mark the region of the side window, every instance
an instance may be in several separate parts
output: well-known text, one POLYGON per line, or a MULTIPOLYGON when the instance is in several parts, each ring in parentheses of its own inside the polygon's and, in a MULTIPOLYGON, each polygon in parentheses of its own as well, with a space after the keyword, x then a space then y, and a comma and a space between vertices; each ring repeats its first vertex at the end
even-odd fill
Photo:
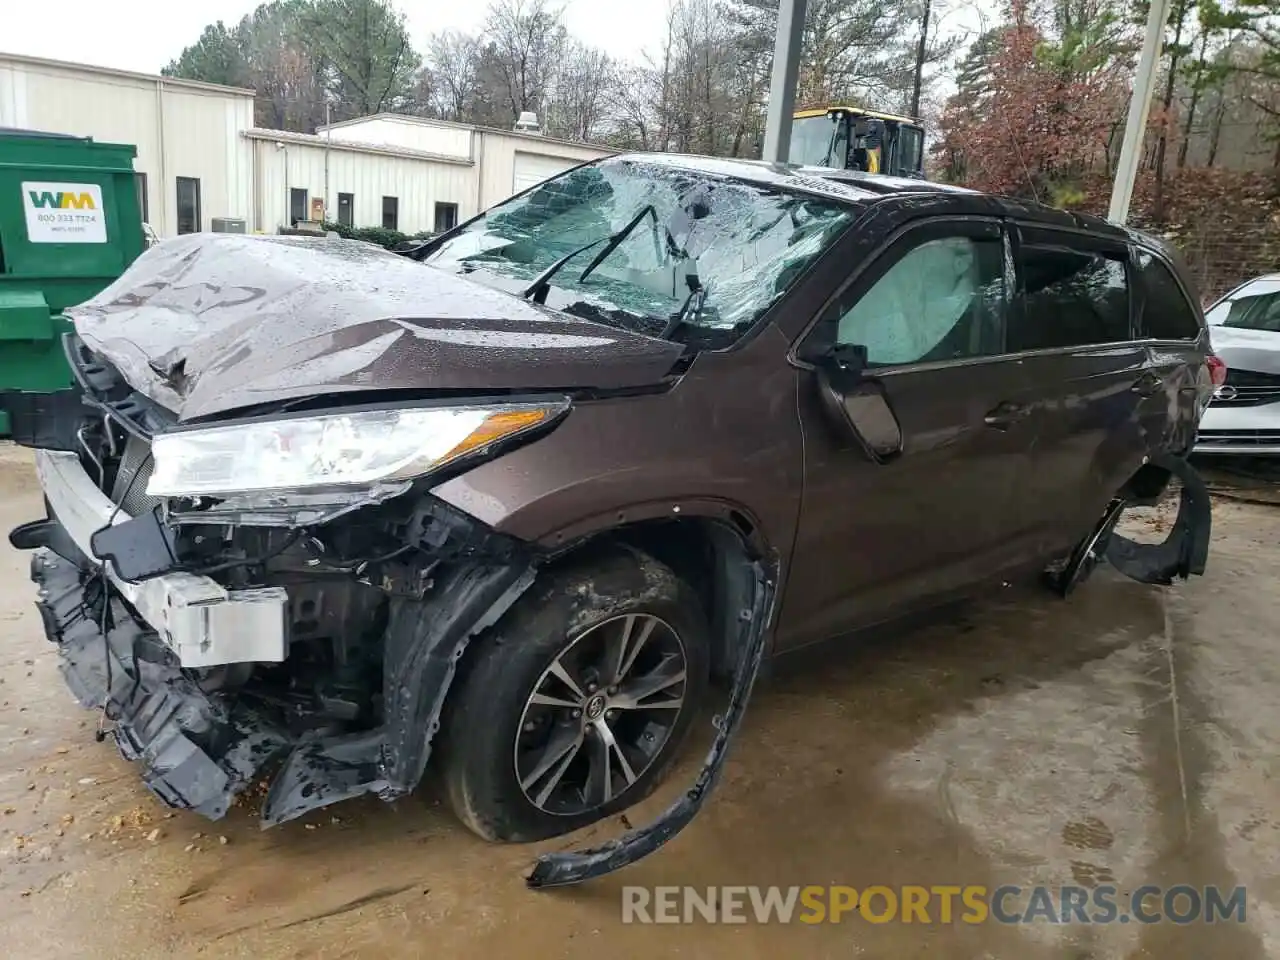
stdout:
POLYGON ((199 178, 176 177, 177 205, 177 234, 186 234, 200 232, 202 227, 200 188, 199 178))
POLYGON ((1176 279, 1167 266, 1149 252, 1140 251, 1138 261, 1143 284, 1144 300, 1141 322, 1144 335, 1155 339, 1170 340, 1195 340, 1199 335, 1200 325, 1193 307, 1188 301, 1176 279))
POLYGON ((1004 248, 1001 239, 954 236, 928 240, 906 251, 855 303, 837 305, 836 343, 865 345, 869 364, 882 366, 950 360, 1003 353, 1004 323, 1004 248))
POLYGON ((1124 342, 1131 339, 1129 297, 1125 260, 1120 254, 1112 255, 1065 245, 1023 244, 1021 257, 1025 292, 1025 310, 1017 323, 1011 325, 1008 346, 1010 352, 1124 342))

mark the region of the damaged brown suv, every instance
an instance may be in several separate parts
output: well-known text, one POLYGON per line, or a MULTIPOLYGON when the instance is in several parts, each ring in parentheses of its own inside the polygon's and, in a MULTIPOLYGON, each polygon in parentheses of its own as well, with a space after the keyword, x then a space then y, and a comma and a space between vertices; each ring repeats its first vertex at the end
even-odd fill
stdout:
POLYGON ((75 389, 6 397, 15 436, 35 448, 48 515, 12 531, 13 545, 32 550, 41 615, 70 685, 164 802, 218 818, 249 783, 272 778, 262 817, 269 825, 365 792, 390 800, 414 791, 432 759, 463 822, 490 840, 523 841, 561 834, 635 803, 667 772, 715 677, 727 682, 730 699, 699 781, 657 822, 596 850, 543 857, 530 882, 565 883, 600 874, 654 850, 692 818, 715 780, 764 656, 845 634, 1036 571, 1064 594, 1104 558, 1140 580, 1163 583, 1203 571, 1210 519, 1204 487, 1183 461, 1221 366, 1208 352, 1202 316, 1176 262, 1154 241, 1103 222, 914 181, 689 157, 631 155, 590 163, 543 183, 403 256, 346 240, 197 235, 160 243, 97 298, 76 309, 66 343, 75 389), (1113 532, 1120 508, 1157 497, 1176 473, 1183 507, 1165 545, 1136 545, 1113 532))

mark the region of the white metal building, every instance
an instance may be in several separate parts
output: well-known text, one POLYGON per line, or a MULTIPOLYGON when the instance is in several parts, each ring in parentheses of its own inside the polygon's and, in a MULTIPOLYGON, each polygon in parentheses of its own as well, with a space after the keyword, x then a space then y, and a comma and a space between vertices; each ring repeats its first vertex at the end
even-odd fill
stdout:
POLYGON ((250 231, 270 232, 324 209, 329 218, 357 227, 388 226, 409 234, 445 228, 551 175, 611 152, 605 148, 562 141, 533 134, 387 114, 338 123, 309 136, 253 127, 254 91, 0 53, 0 126, 80 135, 137 146, 136 172, 145 216, 161 236, 210 229, 214 218, 242 219, 250 231))
POLYGON ((260 207, 255 213, 258 224, 300 219, 316 199, 325 198, 329 219, 355 226, 390 226, 407 233, 441 230, 543 180, 579 164, 609 154, 605 148, 522 133, 400 115, 382 114, 323 127, 317 135, 284 134, 270 130, 247 130, 245 136, 254 143, 254 164, 260 207))
POLYGON ((239 132, 252 127, 254 95, 252 91, 0 53, 0 126, 90 136, 99 141, 133 144, 138 148, 135 163, 145 217, 163 237, 186 231, 197 223, 207 230, 211 216, 248 217, 252 201, 251 152, 239 132))

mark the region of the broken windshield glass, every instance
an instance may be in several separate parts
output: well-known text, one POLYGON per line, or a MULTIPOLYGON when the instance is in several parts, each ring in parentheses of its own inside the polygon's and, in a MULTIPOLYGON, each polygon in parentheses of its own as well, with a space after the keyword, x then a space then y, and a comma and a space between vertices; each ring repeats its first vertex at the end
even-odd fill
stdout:
POLYGON ((436 248, 426 260, 435 267, 468 274, 475 281, 521 293, 540 278, 550 287, 546 303, 559 309, 582 313, 584 306, 594 320, 626 324, 653 334, 689 326, 729 332, 746 330, 844 230, 855 211, 840 203, 662 165, 620 158, 573 170, 493 209, 436 248), (585 254, 634 223, 638 211, 653 212, 615 243, 604 245, 593 258, 585 254), (544 275, 567 256, 570 262, 544 275))

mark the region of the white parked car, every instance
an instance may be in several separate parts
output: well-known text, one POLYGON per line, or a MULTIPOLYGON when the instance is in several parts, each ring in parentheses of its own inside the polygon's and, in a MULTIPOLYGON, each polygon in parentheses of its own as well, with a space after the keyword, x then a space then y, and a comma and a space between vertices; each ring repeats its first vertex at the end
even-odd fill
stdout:
POLYGON ((1201 422, 1194 453, 1257 456, 1280 456, 1280 274, 1272 274, 1250 280, 1226 295, 1206 312, 1213 352, 1228 366, 1225 382, 1217 388, 1201 422))

